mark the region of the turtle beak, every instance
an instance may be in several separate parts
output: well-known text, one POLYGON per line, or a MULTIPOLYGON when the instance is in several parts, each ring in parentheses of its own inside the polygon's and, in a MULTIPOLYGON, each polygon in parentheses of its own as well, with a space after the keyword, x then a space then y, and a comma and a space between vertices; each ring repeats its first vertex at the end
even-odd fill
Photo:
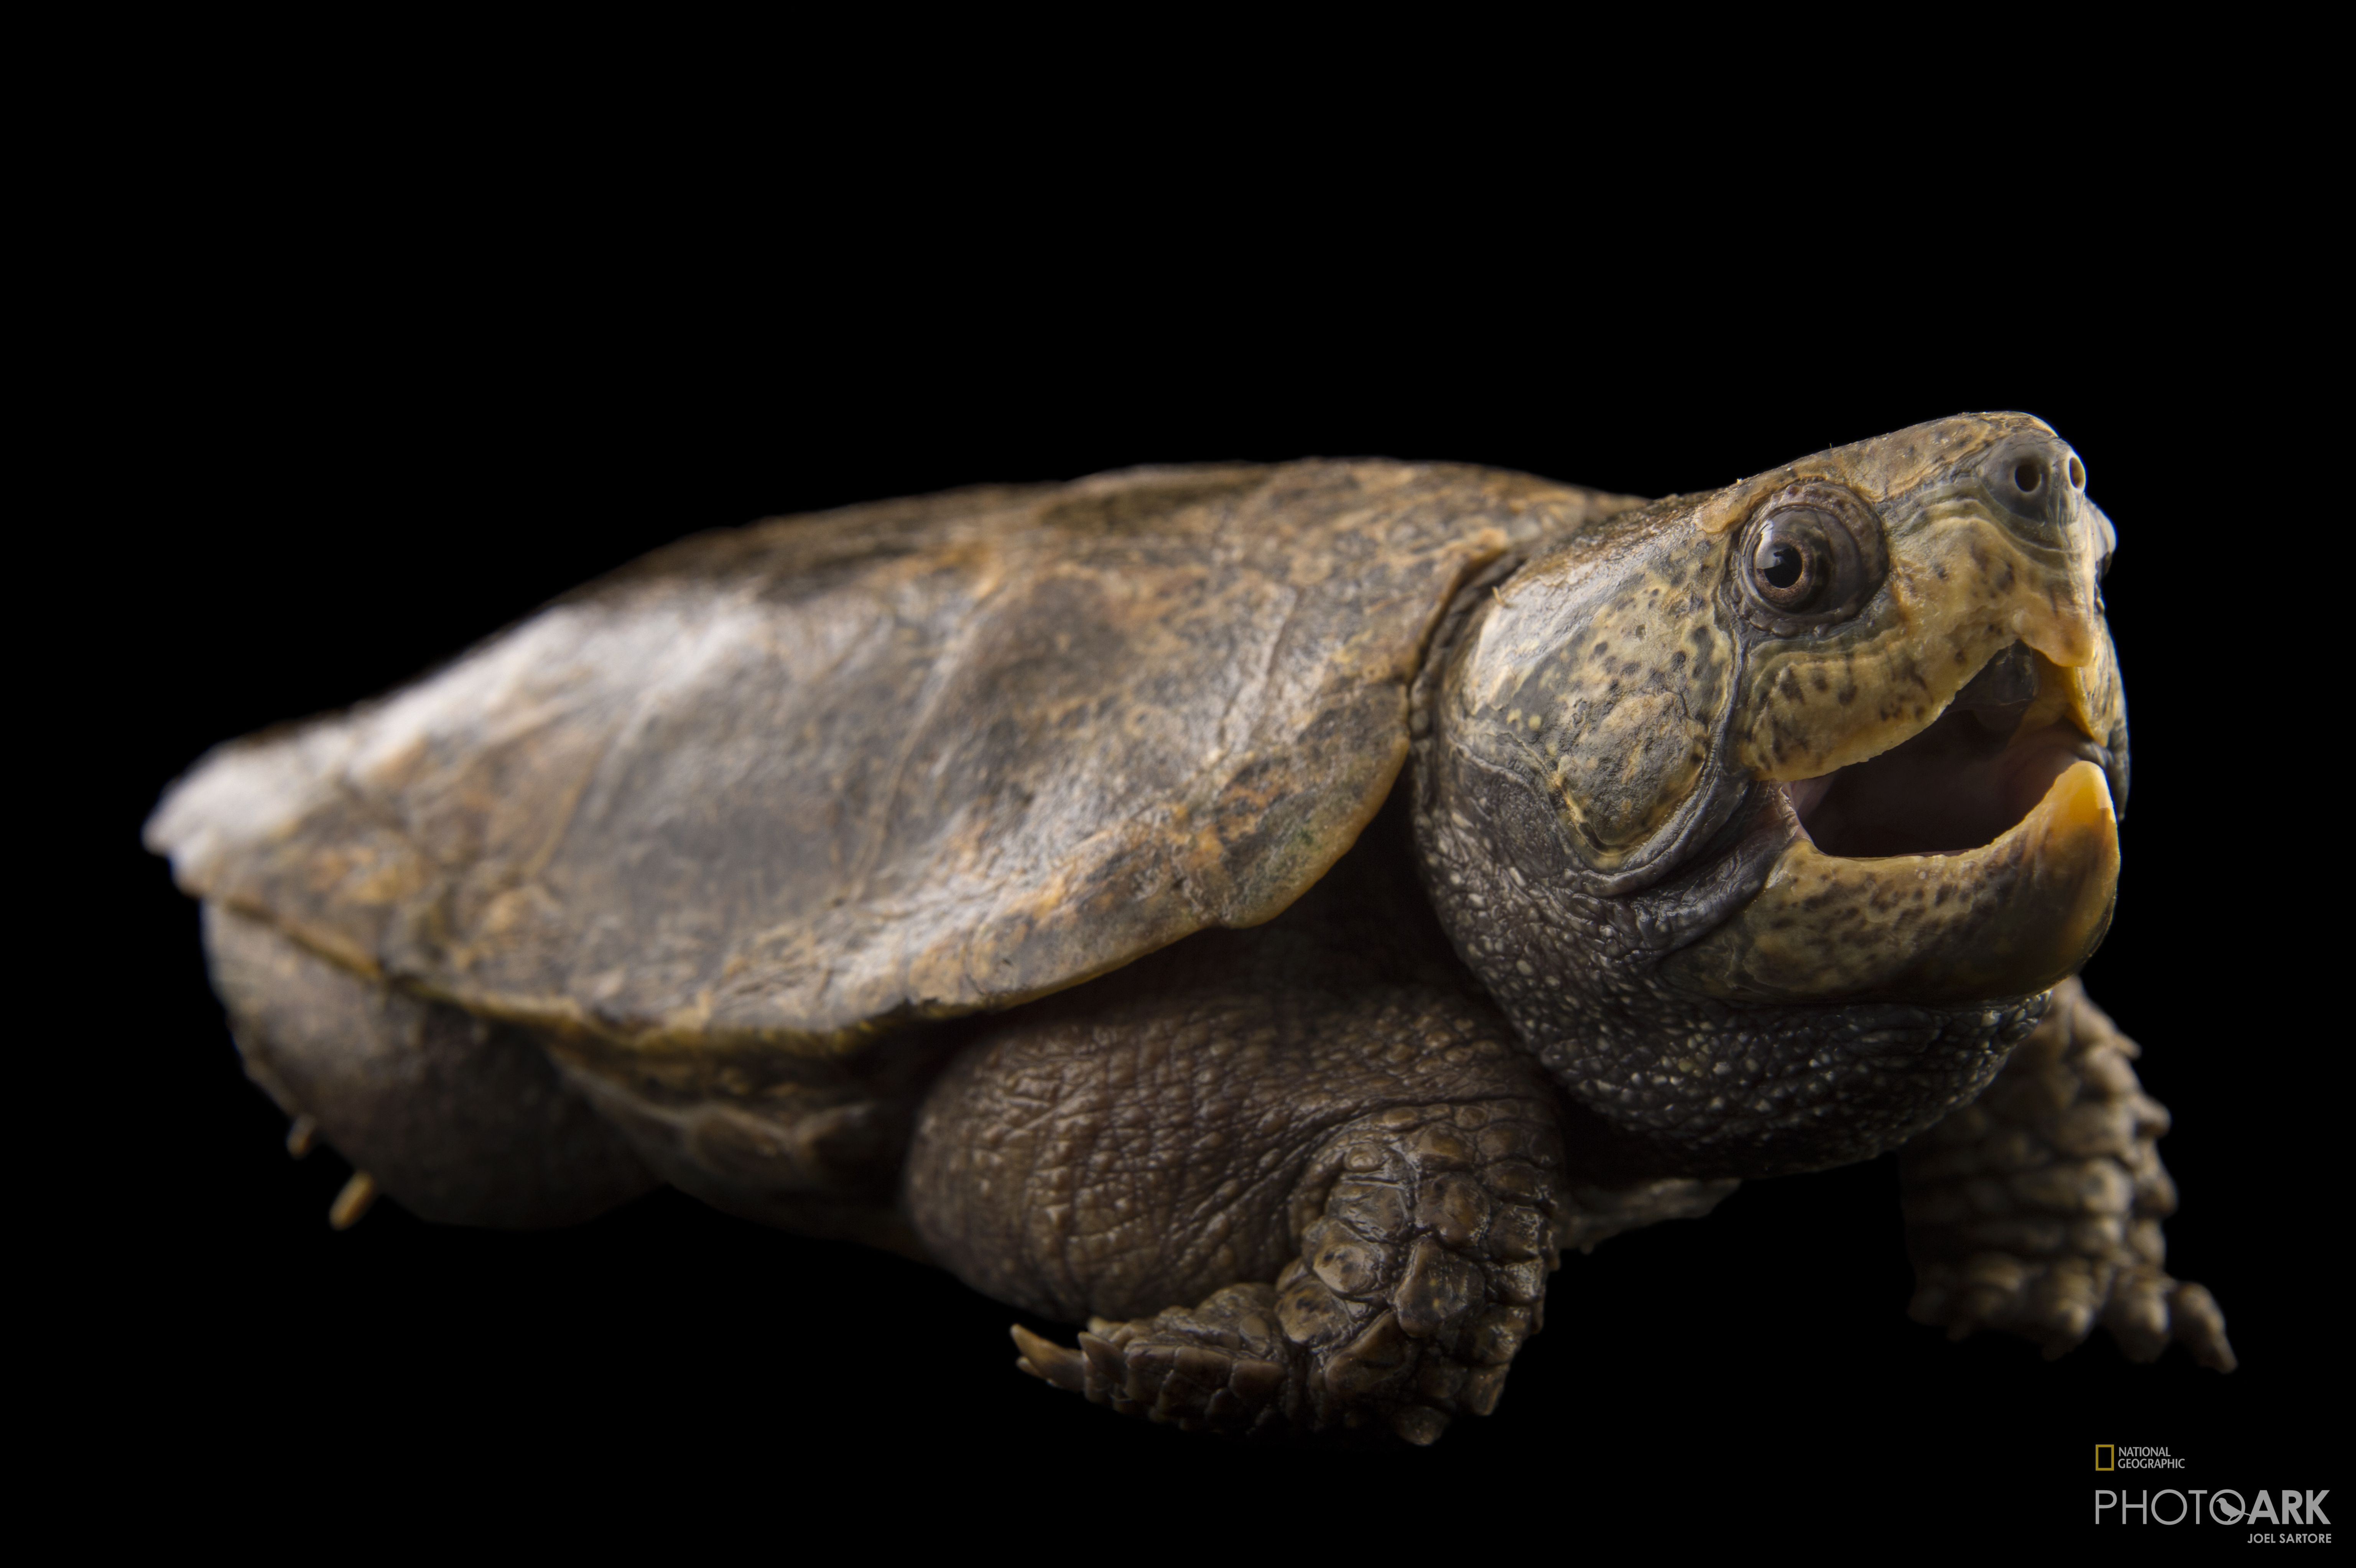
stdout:
POLYGON ((2067 724, 2096 746, 2085 754, 2103 762, 2115 815, 2124 811, 2127 787, 2127 736, 2123 693, 2114 649, 2107 634, 2100 583, 2116 542, 2112 522, 2084 494, 2085 468, 2074 451, 2048 431, 2023 434, 1999 445, 1985 465, 1989 488, 2007 502, 2009 530, 2021 543, 2049 560, 2059 557, 2059 568, 2041 575, 2037 593, 2012 607, 2009 623, 2020 644, 2041 660, 2035 704, 2021 721, 2021 734, 2032 735, 2050 725, 2067 724))
POLYGON ((2078 456, 2056 437, 2042 432, 2000 443, 1985 465, 1988 486, 2007 503, 2007 526, 2024 545, 2050 561, 2060 556, 2056 568, 2043 575, 2040 593, 2012 610, 2011 629, 2022 642, 2062 669, 2081 669, 2097 660, 2104 639, 2099 583, 2115 535, 2108 520, 2083 496, 2084 468, 2078 456))

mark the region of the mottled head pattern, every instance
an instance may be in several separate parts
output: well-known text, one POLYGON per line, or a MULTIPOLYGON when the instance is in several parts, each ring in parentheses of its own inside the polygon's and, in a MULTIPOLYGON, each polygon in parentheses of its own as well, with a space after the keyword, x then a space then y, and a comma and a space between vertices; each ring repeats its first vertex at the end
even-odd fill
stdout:
POLYGON ((1486 657, 1459 666, 1456 691, 1481 718, 1453 732, 1467 761, 1541 789, 1559 814, 1566 846, 1582 868, 1612 891, 1640 885, 1674 858, 1709 794, 1700 785, 1719 744, 1736 676, 1736 646, 1716 604, 1729 542, 1694 528, 1662 525, 1662 502, 1618 518, 1519 572, 1494 591, 1476 634, 1486 657))
POLYGON ((1685 1174, 1750 1175, 1841 1163, 1893 1145, 1978 1090, 2042 1011, 2044 991, 2085 961, 2105 929, 2117 874, 2114 804, 2126 784, 2125 707, 2095 584, 2114 542, 2109 522, 2083 498, 2083 463, 2046 425, 2023 414, 1947 419, 1822 454, 1703 497, 1672 497, 1598 523, 1460 605, 1419 689, 1417 836, 1436 901, 1455 941, 1574 1098, 1636 1152, 1655 1146, 1685 1174))

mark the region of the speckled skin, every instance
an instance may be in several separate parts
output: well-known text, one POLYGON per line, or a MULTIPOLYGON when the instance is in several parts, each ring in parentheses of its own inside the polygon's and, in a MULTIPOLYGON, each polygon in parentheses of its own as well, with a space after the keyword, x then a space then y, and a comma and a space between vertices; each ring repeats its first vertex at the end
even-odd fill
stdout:
POLYGON ((1716 602, 1731 541, 1679 523, 1674 500, 1622 514, 1589 530, 1563 548, 1522 566, 1474 607, 1470 626, 1451 626, 1449 647, 1477 644, 1476 656, 1453 665, 1455 711, 1486 721, 1452 725, 1459 765, 1541 779, 1569 831, 1564 836, 1577 862, 1612 892, 1641 884, 1648 873, 1689 847, 1695 832, 1713 826, 1704 768, 1722 747, 1734 694, 1737 648, 1716 602))
MULTIPOLYGON (((2118 1051, 2038 1051, 2017 1075, 2005 1063, 2106 926, 2126 780, 2126 717, 2095 585, 2115 540, 2067 446, 2026 415, 1976 415, 1837 449, 1712 494, 1644 503, 1482 469, 1365 462, 1164 471, 892 503, 691 541, 564 600, 419 685, 345 716, 222 748, 166 800, 148 834, 209 909, 209 950, 253 1077, 423 1214, 473 1223, 562 1222, 663 1178, 738 1214, 926 1257, 1004 1301, 1091 1326, 1072 1346, 1017 1332, 1024 1369, 1117 1411, 1237 1435, 1365 1434, 1422 1443, 1494 1403, 1562 1249, 1711 1208, 1739 1180, 1860 1159, 1934 1132, 1910 1173, 1926 1319, 2062 1342, 2095 1320, 2149 1349, 2155 1307, 2213 1365, 2231 1362, 2212 1302, 2158 1273, 2156 1200, 2113 1227, 2103 1181, 2049 1246, 2061 1176, 1979 1179, 2027 1136, 2067 1155, 2093 1112, 2038 1122, 2028 1107, 2115 1098, 2118 1051), (1895 854, 1818 848, 1788 789, 1885 754, 1935 771, 1944 752, 1907 747, 1966 703, 1992 715, 1954 754, 1987 775, 1992 840, 1895 854), (1826 596, 1765 599, 1771 523, 1804 515, 1851 542, 1826 596)), ((1898 831, 1862 782, 1824 821, 1865 836, 1898 831)), ((2110 1156, 2152 1173, 2147 1115, 2110 1156)), ((2094 1037, 2075 990, 2062 993, 2071 1040, 2094 1037)))

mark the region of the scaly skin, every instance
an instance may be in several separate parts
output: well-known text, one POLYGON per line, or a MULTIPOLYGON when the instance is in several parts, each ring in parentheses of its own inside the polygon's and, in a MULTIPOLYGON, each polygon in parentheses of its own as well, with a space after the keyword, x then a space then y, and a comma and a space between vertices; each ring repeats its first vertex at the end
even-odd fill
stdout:
POLYGON ((1910 1315, 1958 1338, 1983 1328, 2016 1333, 2057 1356, 2083 1342, 2099 1322, 2133 1360, 2153 1360, 2172 1342, 2182 1342, 2202 1365, 2230 1371, 2236 1364, 2216 1302, 2205 1288, 2168 1275, 2160 1220, 2176 1208, 2176 1190, 2155 1148, 2170 1123, 2167 1110, 2143 1093, 2129 1061, 2141 1053, 2072 979, 2056 988, 2046 1021, 2019 1047, 1988 1091, 1909 1145, 1901 1156, 1909 1247, 1919 1279, 1910 1315))
POLYGON ((1226 1286, 1200 1304, 1118 1324, 1098 1320, 1080 1339, 1080 1355, 1018 1334, 1026 1369, 1122 1412, 1230 1434, 1386 1428, 1418 1444, 1432 1442, 1457 1414, 1492 1412, 1519 1346, 1538 1326, 1547 1276, 1559 1262, 1553 1234, 1561 1213, 1558 1141, 1543 1101, 1515 1099, 1391 1108, 1352 1122, 1318 1152, 1295 1190, 1295 1204, 1316 1214, 1275 1283, 1226 1286))
POLYGON ((1051 1317, 1094 1322, 1075 1349, 1017 1332, 1026 1367, 1051 1381, 1128 1413, 1234 1434, 1370 1430, 1429 1443, 1458 1414, 1493 1409, 1514 1353, 1536 1326, 1560 1239, 1586 1244, 1632 1217, 1599 1193, 1589 1223, 1569 1198, 1558 1094, 1496 1012, 1466 989, 1397 887, 1404 854, 1363 849, 1281 919, 1252 932, 1212 934, 1137 964, 1128 986, 1086 990, 1029 1010, 978 1040, 946 1072, 923 1107, 909 1160, 906 1205, 931 1254, 980 1290, 1051 1317))
POLYGON ((1543 1326, 1543 1290, 1565 1244, 1590 1250, 1601 1240, 1638 1225, 1704 1214, 1736 1184, 1664 1181, 1612 1188, 1565 1180, 1557 1169, 1555 1129, 1526 1099, 1421 1108, 1397 1107, 1355 1124, 1320 1154, 1316 1176, 1338 1173, 1276 1285, 1228 1286, 1193 1309, 1175 1308, 1130 1323, 1093 1322, 1078 1357, 1017 1328, 1023 1369, 1127 1413, 1233 1435, 1385 1427, 1410 1443, 1428 1445, 1460 1414, 1492 1412, 1520 1344, 1543 1326))

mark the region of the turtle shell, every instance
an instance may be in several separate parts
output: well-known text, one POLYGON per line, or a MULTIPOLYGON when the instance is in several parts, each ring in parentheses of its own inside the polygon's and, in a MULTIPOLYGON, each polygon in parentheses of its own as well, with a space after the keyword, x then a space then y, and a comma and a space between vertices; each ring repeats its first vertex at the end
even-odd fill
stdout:
POLYGON ((782 1042, 798 1053, 853 1050, 876 1023, 1007 1005, 1085 981, 1208 925, 1249 926, 1278 914, 1342 855, 1381 803, 1408 748, 1408 690, 1433 628, 1459 585, 1505 553, 1631 503, 1512 473, 1456 466, 1318 462, 1117 472, 1055 487, 982 488, 762 523, 683 541, 561 599, 423 681, 348 712, 218 747, 168 794, 147 830, 186 891, 267 919, 318 953, 482 1013, 633 1045, 782 1042))

